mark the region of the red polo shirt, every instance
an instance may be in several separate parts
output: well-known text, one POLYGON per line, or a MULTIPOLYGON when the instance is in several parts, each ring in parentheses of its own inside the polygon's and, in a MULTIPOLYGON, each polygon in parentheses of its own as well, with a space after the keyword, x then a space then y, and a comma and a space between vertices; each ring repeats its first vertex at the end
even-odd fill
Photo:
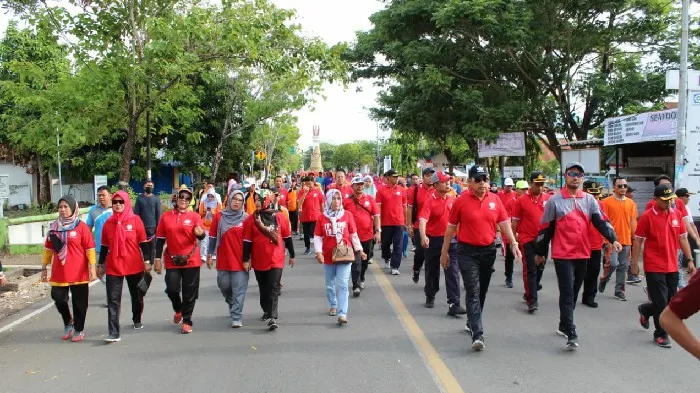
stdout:
POLYGON ((156 232, 157 238, 164 238, 168 247, 165 252, 164 261, 166 269, 171 269, 197 267, 201 267, 199 245, 194 233, 194 228, 198 226, 203 229, 203 224, 200 215, 192 211, 188 211, 184 213, 180 213, 176 208, 162 215, 159 221, 156 232), (173 266, 171 255, 187 255, 191 253, 186 266, 173 266))
MULTIPOLYGON (((605 239, 595 227, 591 221, 588 231, 589 233, 589 239, 590 249, 593 251, 603 250, 602 249, 605 239)), ((601 212, 606 217, 605 209, 604 205, 599 201, 598 201, 601 212)))
POLYGON ((537 238, 541 220, 545 206, 551 195, 541 193, 536 197, 531 195, 529 190, 519 198, 512 202, 511 216, 513 220, 518 222, 517 230, 519 242, 523 245, 533 241, 537 238))
POLYGON ((493 193, 487 192, 482 200, 470 193, 463 193, 455 202, 450 213, 449 220, 449 224, 455 226, 461 224, 457 238, 460 243, 465 243, 472 246, 488 246, 494 243, 496 236, 496 226, 501 223, 508 221, 508 215, 504 206, 500 198, 493 193))
POLYGON ((517 199, 517 195, 515 191, 511 190, 510 192, 505 192, 504 190, 500 190, 497 194, 501 201, 504 205, 510 200, 512 200, 517 199))
POLYGON ((321 216, 324 203, 324 195, 319 189, 315 187, 306 192, 302 192, 297 200, 300 200, 306 196, 301 207, 302 209, 300 221, 303 223, 306 222, 314 222, 321 216))
MULTIPOLYGON (((684 218, 690 217, 687 208, 683 202, 683 201, 678 198, 677 198, 673 201, 671 206, 675 208, 680 216, 680 217, 686 219, 684 218)), ((656 202, 655 199, 652 199, 647 202, 645 210, 648 210, 654 207, 656 202)))
POLYGON ((435 189, 431 186, 432 187, 426 187, 424 183, 422 185, 409 188, 407 192, 407 205, 410 210, 414 205, 417 207, 416 212, 417 212, 415 217, 413 217, 414 222, 413 223, 414 228, 419 228, 419 221, 418 217, 423 207, 425 202, 429 197, 435 193, 435 189))
POLYGON ((380 205, 381 217, 382 226, 401 226, 405 225, 404 207, 407 203, 405 189, 398 185, 391 187, 388 185, 377 191, 376 203, 380 205))
POLYGON ((346 184, 341 187, 340 187, 335 183, 331 183, 327 188, 327 190, 334 189, 338 189, 341 193, 341 194, 344 200, 353 196, 354 192, 351 186, 351 185, 346 184))
POLYGON ((671 208, 666 212, 662 212, 652 208, 644 212, 640 218, 634 236, 645 239, 643 256, 644 272, 667 273, 678 272, 677 255, 677 251, 680 247, 679 237, 686 234, 686 228, 680 215, 676 209, 671 208))
MULTIPOLYGON (((219 243, 218 249, 216 249, 216 269, 219 271, 243 271, 242 255, 243 235, 243 223, 238 224, 240 225, 231 228, 226 232, 219 243)), ((218 235, 218 225, 222 215, 220 211, 214 218, 208 234, 210 237, 209 242, 216 242, 218 235)))
POLYGON ((456 198, 450 194, 446 194, 445 197, 440 197, 438 193, 433 192, 424 203, 423 206, 418 215, 418 219, 427 220, 425 232, 426 236, 435 237, 440 237, 445 235, 451 211, 454 205, 456 198))
POLYGON ((278 212, 275 216, 277 221, 277 228, 279 235, 278 243, 275 247, 274 243, 258 229, 255 223, 255 216, 251 214, 243 223, 243 242, 251 242, 251 265, 254 270, 263 271, 267 271, 273 268, 284 268, 285 256, 285 251, 284 238, 291 238, 291 227, 289 221, 284 214, 278 212))
POLYGON ((86 251, 90 249, 94 249, 95 245, 91 229, 81 220, 73 230, 68 231, 67 236, 67 251, 65 265, 59 260, 58 253, 53 247, 47 236, 44 247, 53 252, 52 264, 50 282, 52 286, 65 286, 71 284, 81 284, 89 282, 89 263, 86 251))
POLYGON ((102 244, 108 246, 110 249, 105 262, 106 274, 112 276, 125 276, 140 273, 144 271, 144 262, 140 247, 140 243, 148 241, 142 220, 137 215, 121 223, 124 229, 126 243, 121 257, 116 257, 114 250, 116 237, 117 223, 115 219, 111 218, 106 221, 103 227, 101 240, 102 244))
POLYGON ((363 242, 370 240, 374 237, 374 217, 380 215, 379 209, 373 197, 364 194, 358 200, 354 195, 349 198, 343 200, 343 209, 352 213, 357 229, 359 239, 363 242))

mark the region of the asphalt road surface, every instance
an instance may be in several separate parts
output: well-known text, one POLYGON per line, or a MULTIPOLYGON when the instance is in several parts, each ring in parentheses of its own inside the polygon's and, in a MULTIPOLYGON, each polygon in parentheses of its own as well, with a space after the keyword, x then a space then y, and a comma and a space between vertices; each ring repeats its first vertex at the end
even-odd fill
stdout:
MULTIPOLYGON (((310 256, 297 258, 297 267, 285 268, 279 318, 280 329, 271 333, 259 319, 258 287, 252 274, 241 329, 231 329, 225 302, 216 285, 215 272, 203 268, 200 295, 193 318, 194 333, 183 336, 172 322, 172 309, 164 292, 163 276, 157 276, 145 300, 144 330, 132 330, 127 288, 122 299, 122 342, 105 345, 107 315, 103 283, 92 286, 86 326, 87 339, 81 343, 61 342, 62 322, 53 306, 6 330, 7 325, 24 318, 42 304, 0 322, 0 392, 185 392, 296 392, 313 393, 346 392, 535 392, 539 393, 590 392, 688 392, 696 390, 697 361, 676 345, 671 349, 657 348, 652 341, 652 332, 638 326, 636 304, 646 299, 640 286, 627 288, 628 302, 616 301, 609 292, 598 296, 599 309, 577 305, 576 320, 581 347, 575 352, 564 351, 565 340, 555 334, 558 323, 557 291, 553 265, 548 264, 540 294, 540 311, 529 316, 522 300, 521 269, 516 265, 514 289, 503 287, 503 259, 499 256, 486 303, 484 315, 486 350, 480 353, 471 352, 469 336, 464 332, 464 318, 447 317, 443 280, 433 309, 424 309, 423 276, 419 285, 411 281, 412 254, 403 260, 400 277, 387 275, 381 262, 370 265, 366 287, 360 298, 351 298, 347 326, 338 328, 335 317, 328 316, 322 268, 310 256)), ((700 317, 689 322, 695 332, 700 332, 700 317)), ((300 241, 294 245, 303 251, 300 241)))

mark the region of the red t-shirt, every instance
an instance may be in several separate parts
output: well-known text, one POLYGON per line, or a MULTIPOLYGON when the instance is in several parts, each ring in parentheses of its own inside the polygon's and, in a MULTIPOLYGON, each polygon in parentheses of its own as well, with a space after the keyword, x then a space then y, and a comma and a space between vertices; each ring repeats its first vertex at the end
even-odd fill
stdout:
POLYGON ((291 227, 289 221, 282 212, 275 214, 279 236, 278 244, 275 247, 274 243, 258 229, 255 223, 255 216, 251 215, 244 220, 243 225, 243 242, 251 242, 251 265, 254 270, 265 271, 275 268, 284 268, 285 256, 285 250, 284 239, 291 237, 291 227))
POLYGON ((519 198, 509 203, 512 203, 512 208, 510 214, 513 220, 518 222, 517 232, 520 244, 526 244, 533 241, 537 238, 540 226, 540 222, 544 211, 545 206, 550 197, 548 194, 542 193, 536 197, 532 195, 528 191, 519 198))
POLYGON ((194 228, 198 226, 203 229, 203 224, 201 218, 197 213, 190 211, 181 214, 176 208, 161 215, 156 232, 156 237, 165 239, 167 249, 164 253, 164 262, 166 269, 201 267, 199 245, 194 233, 194 228), (187 255, 191 253, 186 266, 173 266, 171 255, 187 255))
POLYGON ((103 227, 101 241, 102 245, 109 247, 109 251, 105 262, 106 274, 112 276, 125 276, 140 273, 144 271, 144 261, 139 244, 147 241, 145 229, 142 221, 137 215, 121 223, 124 229, 126 244, 121 256, 117 258, 115 248, 118 246, 114 243, 116 239, 117 221, 111 218, 106 221, 103 227))
POLYGON ((306 196, 301 207, 302 209, 300 221, 303 223, 306 222, 315 222, 322 214, 322 210, 324 203, 324 195, 320 190, 315 187, 306 192, 302 191, 298 199, 300 200, 306 196))
MULTIPOLYGON (((589 236, 589 242, 591 250, 602 250, 605 239, 595 227, 591 221, 588 228, 589 236)), ((603 204, 599 201, 598 201, 600 209, 602 214, 605 215, 605 209, 603 204)))
MULTIPOLYGON (((683 202, 683 201, 678 198, 677 198, 672 202, 671 206, 675 208, 680 216, 680 217, 684 219, 688 217, 689 217, 689 212, 688 214, 687 208, 683 202)), ((645 210, 648 210, 654 207, 656 203, 655 199, 652 199, 647 202, 645 210)))
MULTIPOLYGON (((324 264, 333 265, 332 256, 333 250, 338 243, 335 235, 332 230, 331 221, 323 214, 318 220, 315 228, 314 235, 319 236, 323 238, 323 245, 322 250, 324 257, 324 264)), ((351 240, 351 235, 357 231, 352 213, 348 214, 347 210, 344 215, 337 220, 338 226, 338 230, 342 235, 343 242, 350 247, 353 248, 351 240)))
POLYGON ((406 206, 407 202, 406 194, 404 189, 398 185, 392 187, 386 186, 377 191, 376 202, 380 205, 381 217, 381 222, 382 226, 401 226, 405 225, 404 207, 406 206))
POLYGON ((419 228, 419 218, 418 216, 420 213, 426 200, 435 193, 435 189, 432 187, 426 188, 425 185, 410 187, 406 192, 407 196, 407 204, 409 209, 413 209, 414 203, 417 207, 416 213, 416 217, 413 217, 414 222, 413 223, 414 228, 419 228))
POLYGON ((441 197, 434 191, 423 204, 423 206, 419 213, 417 218, 419 219, 427 220, 425 232, 426 236, 434 237, 443 236, 445 235, 451 210, 456 200, 457 199, 450 194, 446 194, 444 198, 441 197))
MULTIPOLYGON (((220 271, 244 271, 242 262, 243 252, 243 222, 238 225, 231 228, 225 233, 216 250, 216 268, 220 271)), ((218 225, 223 213, 218 213, 214 218, 208 234, 210 237, 209 242, 216 242, 218 235, 218 225)))
POLYGON ((373 197, 366 194, 363 194, 359 200, 354 197, 354 195, 349 198, 343 200, 343 209, 352 213, 357 229, 359 239, 363 242, 370 240, 374 237, 374 217, 380 214, 379 209, 373 197))
POLYGON ((512 200, 517 199, 517 195, 515 191, 505 192, 504 190, 500 190, 497 194, 501 201, 504 205, 510 200, 512 200))
POLYGON ((700 274, 695 273, 691 277, 687 286, 676 293, 671 299, 668 305, 669 309, 681 319, 686 319, 698 312, 700 309, 700 288, 700 274))
POLYGON ((461 224, 459 230, 457 237, 458 242, 467 244, 473 246, 488 246, 494 243, 496 236, 496 226, 501 223, 508 221, 508 215, 504 206, 499 197, 493 193, 487 192, 482 200, 470 193, 463 193, 455 202, 449 216, 449 224, 455 226, 461 224))
POLYGON ((343 199, 346 199, 351 197, 355 194, 351 186, 346 184, 339 188, 337 184, 336 183, 332 183, 327 187, 327 191, 331 189, 338 189, 341 193, 343 199))
POLYGON ((655 207, 644 212, 638 221, 635 233, 636 237, 645 238, 643 256, 644 272, 667 273, 678 272, 677 251, 680 247, 679 237, 686 234, 686 229, 681 217, 675 209, 671 208, 667 213, 656 210, 655 207))
POLYGON ((53 252, 53 257, 50 282, 53 284, 72 284, 85 283, 89 282, 89 262, 87 256, 86 251, 90 249, 94 249, 95 245, 91 230, 83 221, 80 221, 73 230, 67 232, 67 251, 65 265, 62 264, 48 237, 44 244, 45 248, 53 252))
POLYGON ((279 204, 285 207, 288 207, 289 191, 283 187, 279 189, 279 195, 278 200, 279 204))

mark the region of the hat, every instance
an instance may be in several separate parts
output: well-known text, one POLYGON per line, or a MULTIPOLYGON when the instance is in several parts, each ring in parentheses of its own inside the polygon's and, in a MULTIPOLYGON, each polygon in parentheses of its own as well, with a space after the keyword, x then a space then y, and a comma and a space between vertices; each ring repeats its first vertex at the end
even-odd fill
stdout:
POLYGON ((676 198, 676 193, 675 195, 670 185, 666 184, 662 184, 655 187, 654 192, 654 197, 666 201, 676 198))
POLYGON ((582 164, 578 162, 569 162, 565 167, 565 171, 567 171, 570 169, 574 168, 578 168, 581 172, 585 172, 584 168, 582 164))
POLYGON ((513 179, 509 177, 507 178, 506 178, 504 182, 504 186, 513 186, 515 185, 513 179))
MULTIPOLYGON (((675 195, 678 197, 689 197, 696 194, 697 193, 690 192, 685 188, 680 188, 676 190, 675 195)), ((627 192, 630 192, 629 188, 627 192)))
POLYGON ((181 185, 177 193, 178 196, 183 193, 189 193, 192 198, 193 194, 193 193, 185 184, 181 185))
POLYGON ((528 182, 524 180, 521 180, 516 183, 515 188, 518 189, 524 190, 529 188, 528 182))
POLYGON ((364 178, 361 176, 359 175, 352 178, 351 183, 352 184, 363 184, 364 182, 364 178))
POLYGON ((422 173, 423 175, 424 176, 428 174, 434 173, 436 172, 434 168, 430 167, 423 169, 422 173))
POLYGON ((530 175, 529 180, 530 182, 539 183, 545 183, 546 181, 546 177, 542 172, 538 171, 532 171, 530 175))
POLYGON ((601 192, 602 185, 591 180, 585 180, 583 184, 583 189, 587 192, 591 194, 600 194, 601 192))
POLYGON ((399 177, 399 175, 394 169, 390 169, 382 175, 385 177, 399 177))
POLYGON ((468 174, 469 178, 475 179, 479 176, 484 176, 488 177, 489 176, 488 172, 483 166, 477 165, 473 165, 470 169, 468 174))
POLYGON ((181 184, 179 188, 179 190, 189 190, 188 186, 185 184, 181 184))
POLYGON ((435 172, 433 172, 431 179, 432 183, 441 182, 446 182, 452 179, 452 177, 443 172, 439 171, 435 172))

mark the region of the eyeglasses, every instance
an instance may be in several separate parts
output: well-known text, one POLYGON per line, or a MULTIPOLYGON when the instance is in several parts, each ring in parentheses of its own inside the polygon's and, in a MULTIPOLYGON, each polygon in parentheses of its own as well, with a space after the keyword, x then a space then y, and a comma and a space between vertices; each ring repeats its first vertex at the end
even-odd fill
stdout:
POLYGON ((475 183, 487 182, 489 181, 489 177, 484 175, 480 176, 477 176, 474 180, 475 183))
POLYGON ((619 184, 618 183, 617 188, 626 188, 624 189, 628 188, 628 185, 626 184, 619 184))
POLYGON ((189 201, 193 198, 189 196, 178 196, 178 199, 187 200, 185 201, 189 201))
POLYGON ((233 197, 232 202, 236 202, 241 203, 243 202, 243 199, 239 198, 234 198, 233 197))
POLYGON ((120 205, 124 205, 125 203, 125 201, 123 200, 114 200, 113 199, 112 204, 120 205))
POLYGON ((576 178, 580 178, 584 177, 584 174, 581 172, 566 172, 566 176, 576 178))

